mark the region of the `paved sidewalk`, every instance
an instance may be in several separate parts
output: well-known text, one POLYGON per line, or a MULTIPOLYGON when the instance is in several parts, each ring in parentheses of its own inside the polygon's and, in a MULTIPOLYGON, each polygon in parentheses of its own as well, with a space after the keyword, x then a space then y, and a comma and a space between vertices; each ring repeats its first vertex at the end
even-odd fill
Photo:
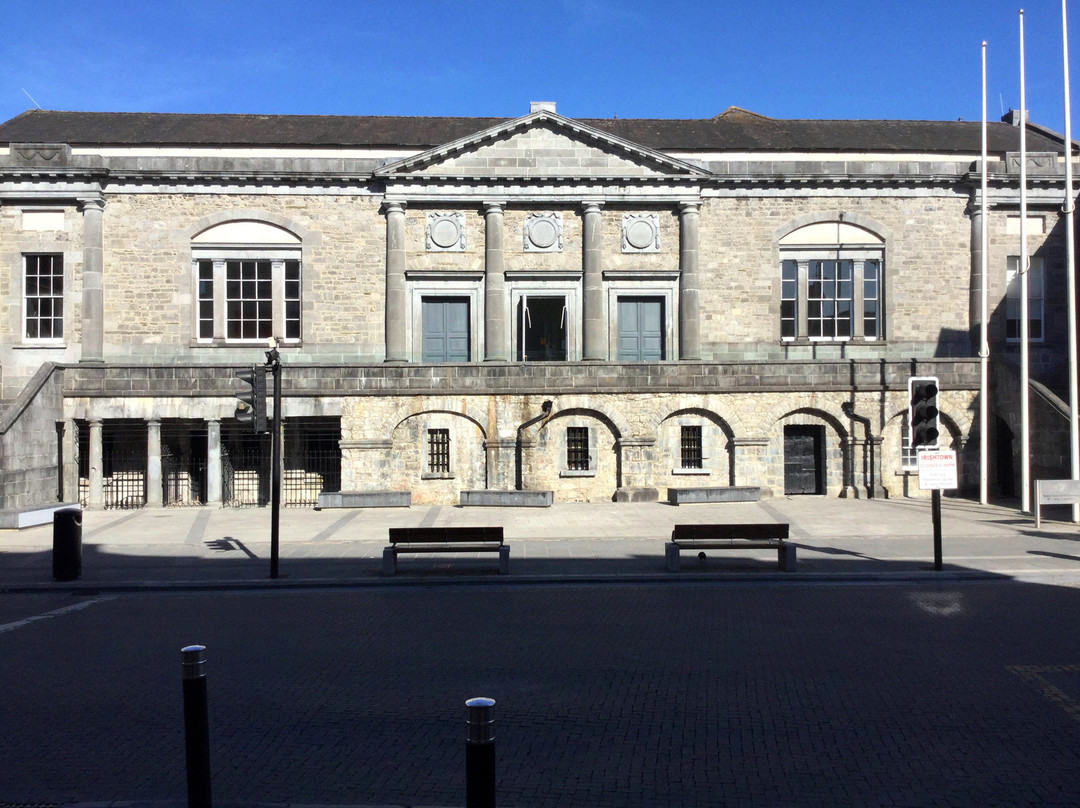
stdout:
MULTIPOLYGON (((502 583, 600 579, 606 581, 700 577, 755 581, 768 576, 794 581, 1006 576, 1026 580, 1080 582, 1080 525, 1045 518, 1037 531, 1032 518, 1011 507, 948 499, 943 500, 943 571, 933 570, 934 548, 929 499, 848 500, 813 497, 780 497, 759 502, 671 506, 663 503, 558 503, 548 508, 467 508, 447 506, 337 510, 283 509, 281 513, 279 579, 269 580, 270 509, 194 508, 84 512, 82 576, 67 585, 52 580, 52 525, 0 532, 0 591, 87 589, 378 585, 462 581, 502 583), (684 552, 681 573, 665 570, 664 545, 675 523, 785 521, 791 524, 791 541, 798 546, 798 572, 779 573, 774 550, 709 551, 704 560, 684 552), (511 551, 510 576, 498 576, 496 556, 463 554, 403 556, 395 579, 381 577, 381 557, 389 526, 502 525, 511 551)), ((1057 509, 1050 516, 1067 519, 1068 509, 1057 509)))

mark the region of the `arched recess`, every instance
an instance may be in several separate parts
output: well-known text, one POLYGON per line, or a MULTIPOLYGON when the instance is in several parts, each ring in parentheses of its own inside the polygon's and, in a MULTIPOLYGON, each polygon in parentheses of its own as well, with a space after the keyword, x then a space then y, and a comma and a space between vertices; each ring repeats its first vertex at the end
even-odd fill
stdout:
POLYGON ((294 221, 270 212, 250 209, 232 209, 200 218, 184 230, 191 268, 191 322, 195 345, 252 344, 264 345, 272 338, 280 344, 299 345, 303 339, 305 290, 310 289, 311 249, 319 243, 317 235, 301 227, 294 221))
POLYGON ((845 211, 822 211, 796 217, 774 231, 774 252, 778 273, 775 289, 781 339, 789 342, 812 341, 875 341, 885 338, 890 320, 887 268, 892 242, 891 232, 878 222, 860 213, 845 211))
POLYGON ((657 429, 656 454, 658 475, 669 474, 680 485, 692 487, 696 484, 715 486, 735 485, 735 471, 734 432, 728 423, 715 412, 702 408, 691 407, 674 411, 662 419, 657 429))
POLYGON ((598 410, 586 407, 570 407, 556 411, 552 417, 543 423, 536 436, 535 446, 523 451, 523 487, 532 490, 552 490, 556 501, 571 502, 589 502, 610 501, 621 482, 621 459, 617 446, 622 433, 612 418, 598 410))
POLYGON ((460 491, 487 488, 487 468, 483 428, 475 419, 457 412, 442 410, 428 410, 409 414, 395 424, 390 434, 389 481, 392 490, 411 490, 414 504, 442 504, 458 502, 460 491))
POLYGON ((842 422, 830 413, 817 408, 807 407, 790 411, 775 421, 772 435, 777 451, 772 454, 773 460, 767 472, 770 487, 787 495, 811 494, 834 496, 843 496, 852 493, 852 461, 847 431, 842 422))

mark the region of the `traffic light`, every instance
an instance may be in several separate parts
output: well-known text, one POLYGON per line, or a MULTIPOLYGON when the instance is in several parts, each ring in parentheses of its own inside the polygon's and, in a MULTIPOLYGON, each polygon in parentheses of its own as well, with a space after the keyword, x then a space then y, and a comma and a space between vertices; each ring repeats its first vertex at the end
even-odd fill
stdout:
POLYGON ((251 389, 238 393, 237 397, 241 403, 235 410, 234 417, 242 424, 250 425, 254 433, 267 433, 267 418, 266 395, 267 390, 265 366, 254 366, 249 369, 243 369, 236 372, 235 376, 249 385, 251 389))
POLYGON ((934 377, 914 377, 909 380, 909 412, 910 444, 913 449, 923 448, 934 449, 938 448, 939 427, 938 392, 938 379, 934 377))

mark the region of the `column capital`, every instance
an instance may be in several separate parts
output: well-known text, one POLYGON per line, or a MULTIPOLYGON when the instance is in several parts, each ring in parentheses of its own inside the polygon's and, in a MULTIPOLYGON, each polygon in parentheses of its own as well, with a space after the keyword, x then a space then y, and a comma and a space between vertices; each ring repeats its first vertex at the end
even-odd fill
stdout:
POLYGON ((594 213, 599 213, 604 206, 604 202, 600 200, 583 200, 581 204, 585 214, 594 213))
POLYGON ((388 215, 392 213, 403 213, 407 205, 407 201, 400 199, 385 199, 381 206, 381 212, 388 215))
POLYGON ((484 200, 482 204, 485 214, 502 214, 507 203, 507 201, 502 199, 496 200, 484 200))
POLYGON ((682 200, 678 202, 679 209, 681 214, 695 214, 699 213, 701 204, 702 204, 700 199, 694 200, 682 200))
POLYGON ((93 211, 102 212, 105 205, 104 195, 98 195, 77 197, 77 202, 82 212, 93 211))

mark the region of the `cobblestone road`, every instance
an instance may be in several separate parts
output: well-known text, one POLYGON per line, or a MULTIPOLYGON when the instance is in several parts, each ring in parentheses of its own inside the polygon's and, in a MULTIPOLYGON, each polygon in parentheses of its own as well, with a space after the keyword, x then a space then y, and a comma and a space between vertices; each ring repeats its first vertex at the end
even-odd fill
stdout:
POLYGON ((464 804, 464 699, 482 694, 496 699, 499 805, 504 806, 1063 806, 1080 805, 1080 588, 1014 583, 852 585, 732 583, 506 586, 487 583, 354 590, 82 596, 10 595, 0 601, 0 802, 153 801, 185 798, 179 648, 193 642, 207 644, 215 802, 432 805, 464 804))

